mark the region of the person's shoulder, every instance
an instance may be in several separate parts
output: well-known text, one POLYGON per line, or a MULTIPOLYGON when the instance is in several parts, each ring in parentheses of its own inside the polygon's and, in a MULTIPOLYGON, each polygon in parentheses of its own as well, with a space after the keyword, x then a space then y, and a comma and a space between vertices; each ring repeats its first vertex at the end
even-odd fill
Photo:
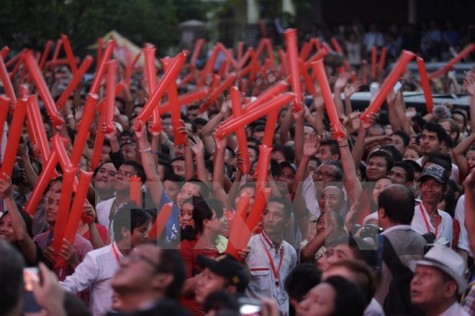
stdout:
POLYGON ((106 207, 109 205, 112 205, 116 198, 114 197, 111 198, 103 201, 102 201, 97 204, 96 205, 95 207, 97 212, 98 208, 99 209, 106 207))

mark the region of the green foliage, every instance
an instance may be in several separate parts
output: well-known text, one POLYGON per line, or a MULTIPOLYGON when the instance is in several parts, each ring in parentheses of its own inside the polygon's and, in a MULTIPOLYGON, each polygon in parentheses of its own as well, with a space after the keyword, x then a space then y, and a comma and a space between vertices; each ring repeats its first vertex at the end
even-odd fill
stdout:
POLYGON ((55 0, 0 0, 0 46, 7 45, 13 49, 19 49, 26 46, 36 48, 41 48, 49 38, 55 40, 63 33, 67 34, 71 41, 74 50, 79 51, 96 42, 97 38, 104 35, 111 30, 116 30, 134 42, 139 45, 149 42, 154 44, 163 51, 170 46, 179 44, 180 34, 177 24, 182 21, 189 19, 205 19, 208 5, 198 0, 55 0))

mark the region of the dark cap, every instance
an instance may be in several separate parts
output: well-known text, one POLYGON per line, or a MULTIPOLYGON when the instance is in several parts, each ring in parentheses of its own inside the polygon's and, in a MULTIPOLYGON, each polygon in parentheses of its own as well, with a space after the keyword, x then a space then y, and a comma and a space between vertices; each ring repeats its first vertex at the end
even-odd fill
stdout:
POLYGON ((249 274, 244 265, 231 256, 226 254, 220 256, 216 258, 210 258, 203 255, 199 255, 196 260, 197 264, 202 268, 208 268, 214 273, 229 280, 230 284, 235 286, 238 292, 243 293, 247 287, 250 280, 249 274))
POLYGON ((421 175, 420 180, 421 183, 427 180, 428 178, 432 178, 444 185, 448 183, 449 179, 448 173, 446 169, 441 166, 436 164, 431 165, 424 168, 421 175))

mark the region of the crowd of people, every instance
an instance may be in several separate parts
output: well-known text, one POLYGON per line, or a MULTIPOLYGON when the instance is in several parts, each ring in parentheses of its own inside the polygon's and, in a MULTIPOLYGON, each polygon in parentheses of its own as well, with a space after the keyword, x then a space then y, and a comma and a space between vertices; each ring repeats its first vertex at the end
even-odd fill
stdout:
MULTIPOLYGON (((93 179, 74 242, 64 241, 59 251, 52 246, 62 192, 68 184, 59 167, 32 217, 24 209, 45 163, 38 148, 25 127, 18 149, 18 157, 12 177, 0 174, 0 284, 0 315, 20 315, 35 302, 46 315, 267 315, 473 315, 475 311, 475 288, 470 284, 475 252, 475 152, 475 70, 467 73, 461 88, 471 96, 466 108, 454 108, 449 104, 437 105, 432 113, 418 113, 405 107, 403 90, 392 92, 387 97, 387 118, 374 114, 367 122, 351 105, 351 94, 370 87, 351 80, 350 72, 339 73, 328 64, 327 71, 344 134, 334 140, 322 97, 306 98, 303 110, 293 111, 291 103, 279 112, 265 187, 268 194, 259 224, 252 230, 250 240, 235 253, 229 252, 232 228, 248 216, 259 199, 256 177, 262 141, 268 132, 265 117, 246 126, 250 171, 246 173, 244 154, 238 151, 236 134, 221 138, 212 134, 220 123, 233 115, 230 97, 222 96, 202 113, 199 104, 183 107, 180 133, 186 137, 186 145, 175 145, 176 131, 169 113, 161 115, 162 132, 149 132, 146 126, 132 128, 149 95, 146 80, 139 73, 115 100, 114 131, 103 130, 105 136, 99 167, 91 169, 95 135, 101 127, 97 120, 90 128, 89 142, 85 147, 79 164, 82 169, 93 171, 93 179), (23 289, 23 267, 39 267, 40 278, 28 296, 23 289), (156 239, 148 238, 157 215, 172 207, 163 231, 156 239), (132 193, 132 177, 138 177, 142 186, 138 204, 132 193)), ((44 110, 43 120, 48 136, 59 133, 72 141, 65 147, 69 152, 83 115, 88 82, 83 82, 62 110, 67 123, 60 128, 52 127, 44 110)), ((58 67, 46 74, 53 97, 58 98, 70 78, 67 67, 58 67)), ((258 95, 277 81, 277 72, 269 68, 242 96, 258 95)), ((191 82, 180 90, 194 91, 191 82)), ((212 78, 205 78, 205 85, 212 85, 212 78)))

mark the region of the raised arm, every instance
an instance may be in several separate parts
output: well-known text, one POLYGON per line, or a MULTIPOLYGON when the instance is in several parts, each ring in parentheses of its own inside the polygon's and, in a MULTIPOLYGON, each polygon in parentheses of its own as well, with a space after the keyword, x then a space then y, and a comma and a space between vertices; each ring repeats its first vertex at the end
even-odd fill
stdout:
POLYGON ((348 116, 352 113, 352 109, 351 100, 350 101, 351 95, 352 95, 360 89, 361 85, 360 81, 356 81, 346 86, 344 89, 345 102, 344 109, 345 115, 348 116))
POLYGON ((338 114, 340 118, 344 117, 343 104, 341 97, 341 94, 343 90, 347 84, 348 80, 348 74, 344 72, 344 73, 339 74, 339 75, 334 85, 334 98, 335 104, 338 114))
POLYGON ((475 132, 475 80, 470 73, 467 73, 464 80, 464 88, 470 95, 470 99, 469 103, 470 109, 470 132, 473 133, 475 132))
POLYGON ((200 137, 198 136, 190 136, 188 139, 190 148, 193 153, 195 156, 196 161, 197 177, 200 181, 206 182, 208 181, 207 176, 207 172, 205 164, 205 157, 204 159, 205 149, 203 143, 200 137))
POLYGON ((12 191, 12 187, 10 178, 4 173, 0 178, 0 193, 2 196, 11 219, 11 223, 14 231, 15 238, 18 243, 20 247, 21 251, 29 263, 35 263, 37 258, 37 248, 35 244, 31 238, 28 234, 27 230, 26 225, 20 213, 13 197, 12 191))
POLYGON ((475 167, 471 171, 463 183, 465 190, 465 226, 467 230, 469 243, 472 252, 475 252, 475 233, 474 235, 475 229, 475 167))
POLYGON ((467 160, 465 156, 465 154, 470 147, 475 141, 475 133, 472 133, 467 137, 460 142, 452 151, 452 155, 455 162, 459 169, 460 177, 461 178, 465 178, 465 176, 470 172, 467 160))
POLYGON ((138 149, 140 153, 142 164, 146 175, 147 181, 147 185, 151 195, 152 200, 155 206, 159 205, 161 200, 163 189, 161 181, 157 170, 157 166, 154 159, 150 144, 147 138, 147 131, 146 126, 142 124, 140 131, 135 131, 137 142, 138 149))
POLYGON ((303 109, 299 111, 294 113, 293 114, 293 115, 295 122, 294 147, 295 149, 295 158, 297 163, 299 163, 302 158, 303 145, 304 141, 304 111, 303 109))
MULTIPOLYGON (((214 152, 213 177, 212 185, 212 189, 216 198, 222 202, 227 209, 232 209, 229 201, 228 196, 223 186, 224 184, 224 165, 226 145, 226 138, 219 139, 219 137, 216 141, 216 148, 214 152)), ((240 172, 238 169, 237 173, 240 172)))

